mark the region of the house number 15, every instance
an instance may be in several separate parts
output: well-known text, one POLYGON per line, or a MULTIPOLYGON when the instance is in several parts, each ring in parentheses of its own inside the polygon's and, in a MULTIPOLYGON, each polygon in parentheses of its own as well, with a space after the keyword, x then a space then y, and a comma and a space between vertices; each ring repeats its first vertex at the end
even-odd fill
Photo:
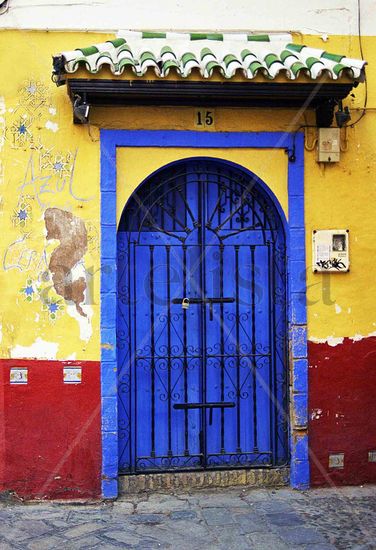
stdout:
POLYGON ((210 110, 202 109, 195 111, 195 126, 199 128, 209 127, 213 127, 214 125, 214 111, 210 110))

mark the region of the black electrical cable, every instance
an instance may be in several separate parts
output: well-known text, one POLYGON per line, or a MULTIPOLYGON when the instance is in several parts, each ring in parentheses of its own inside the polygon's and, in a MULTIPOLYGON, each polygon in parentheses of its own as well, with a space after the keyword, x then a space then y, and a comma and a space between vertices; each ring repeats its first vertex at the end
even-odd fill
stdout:
MULTIPOLYGON (((360 54, 362 60, 364 60, 363 49, 361 30, 361 6, 360 4, 361 0, 357 0, 358 12, 358 37, 360 54)), ((347 125, 346 126, 354 127, 365 115, 367 110, 368 96, 368 87, 367 78, 365 74, 364 84, 365 82, 365 91, 364 104, 362 112, 358 119, 354 122, 347 125)))

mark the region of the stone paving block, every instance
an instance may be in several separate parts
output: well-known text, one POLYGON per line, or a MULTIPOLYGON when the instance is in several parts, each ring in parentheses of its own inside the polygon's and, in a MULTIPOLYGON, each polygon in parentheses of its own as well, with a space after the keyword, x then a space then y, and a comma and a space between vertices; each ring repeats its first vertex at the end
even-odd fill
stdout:
POLYGON ((173 547, 180 550, 185 546, 189 550, 197 546, 201 550, 204 548, 212 548, 211 544, 216 542, 212 531, 209 530, 207 526, 189 521, 176 522, 171 521, 162 525, 154 525, 146 524, 137 526, 137 535, 163 543, 173 544, 173 547))
MULTIPOLYGON (((219 543, 214 541, 213 539, 208 540, 208 539, 200 541, 195 541, 195 543, 190 545, 188 542, 182 543, 184 544, 179 545, 179 550, 223 550, 223 546, 222 548, 219 543)), ((173 550, 177 550, 178 549, 174 546, 173 545, 173 550)), ((229 547, 228 550, 230 550, 229 547)))
POLYGON ((282 500, 285 502, 289 502, 293 505, 295 501, 302 501, 307 500, 307 491, 301 491, 288 488, 281 488, 274 490, 269 490, 271 498, 274 500, 282 500))
POLYGON ((83 522, 87 523, 89 521, 100 521, 104 519, 110 515, 112 509, 103 510, 71 511, 66 519, 70 523, 78 523, 83 522))
POLYGON ((298 515, 294 513, 288 512, 277 512, 279 513, 266 514, 266 521, 271 523, 272 525, 279 526, 284 526, 289 527, 299 525, 304 525, 304 519, 298 515))
POLYGON ((65 542, 63 545, 64 550, 74 550, 89 549, 94 548, 101 544, 102 541, 97 537, 93 535, 84 538, 68 542, 65 542))
POLYGON ((338 497, 342 496, 341 495, 341 488, 337 488, 333 489, 328 487, 328 488, 322 487, 324 488, 312 489, 311 489, 305 493, 310 500, 314 498, 325 498, 332 497, 335 495, 338 497))
POLYGON ((319 532, 314 529, 307 527, 302 526, 302 527, 297 526, 295 527, 278 527, 278 536, 283 539, 283 541, 290 545, 293 545, 327 543, 327 539, 319 532))
POLYGON ((172 545, 168 543, 163 543, 163 546, 162 544, 155 541, 153 542, 149 541, 151 542, 146 541, 139 544, 134 547, 135 550, 157 550, 161 548, 172 548, 172 545))
POLYGON ((176 510, 185 510, 190 505, 185 501, 174 499, 165 499, 160 501, 156 500, 150 500, 146 502, 142 502, 138 504, 136 509, 137 513, 160 513, 172 511, 176 510))
POLYGON ((197 513, 193 511, 187 510, 183 510, 179 511, 172 511, 170 514, 170 519, 175 520, 173 521, 188 520, 192 520, 197 519, 197 513))
POLYGON ((111 510, 111 515, 113 515, 118 513, 127 514, 125 515, 131 514, 134 512, 134 508, 135 508, 134 504, 131 502, 119 502, 118 507, 117 505, 115 509, 111 510))
MULTIPOLYGON (((189 540, 197 538, 206 539, 214 531, 208 527, 204 522, 199 522, 196 520, 182 520, 178 522, 172 521, 174 520, 170 520, 166 523, 165 528, 176 534, 181 534, 189 540)), ((148 526, 149 532, 153 532, 152 530, 152 526, 148 526)))
POLYGON ((219 548, 222 550, 250 550, 251 548, 248 540, 243 536, 238 536, 240 537, 235 537, 228 541, 223 541, 219 543, 219 548))
MULTIPOLYGON (((337 489, 337 497, 357 498, 368 497, 366 496, 376 497, 376 490, 375 486, 371 486, 358 487, 360 486, 346 487, 341 487, 337 489)), ((318 492, 319 490, 315 490, 318 492)))
POLYGON ((0 509, 0 521, 6 521, 10 519, 11 520, 15 518, 15 514, 7 510, 0 509))
POLYGON ((64 540, 55 535, 52 535, 34 540, 28 544, 27 548, 31 550, 49 550, 53 548, 63 548, 64 540))
POLYGON ((222 550, 227 550, 231 549, 242 550, 249 550, 250 546, 249 543, 241 526, 235 525, 228 525, 224 527, 216 527, 213 531, 218 544, 222 550))
POLYGON ((69 539, 76 538, 97 531, 102 528, 103 528, 103 524, 99 524, 94 522, 89 522, 91 523, 81 524, 64 531, 63 536, 69 539))
POLYGON ((23 521, 26 520, 35 520, 36 517, 41 520, 44 520, 51 519, 59 517, 59 518, 63 517, 63 514, 58 512, 59 511, 53 510, 49 511, 45 509, 40 510, 38 509, 31 510, 27 507, 25 512, 19 516, 18 520, 19 519, 23 521))
POLYGON ((47 525, 42 521, 35 519, 33 520, 26 520, 24 521, 18 520, 11 525, 3 534, 3 535, 7 540, 16 542, 25 540, 29 538, 39 537, 47 533, 51 532, 53 528, 47 525))
POLYGON ((250 548, 254 550, 291 550, 291 546, 289 546, 282 541, 277 535, 269 534, 253 533, 249 535, 245 535, 250 544, 250 548))
POLYGON ((243 533, 262 532, 269 530, 269 529, 263 520, 255 515, 247 514, 249 515, 233 514, 233 518, 236 523, 241 526, 243 533))
POLYGON ((123 529, 109 529, 102 533, 102 540, 107 540, 114 541, 118 543, 129 545, 136 545, 142 541, 142 536, 134 531, 129 531, 125 525, 123 529))
POLYGON ((271 501, 266 501, 258 503, 254 508, 258 513, 262 514, 285 513, 293 512, 294 510, 292 503, 279 500, 269 500, 271 501))
MULTIPOLYGON (((336 550, 337 547, 329 543, 324 543, 320 544, 308 545, 306 546, 307 550, 336 550)), ((353 546, 351 550, 355 550, 353 546)))
POLYGON ((174 548, 181 548, 182 545, 189 540, 189 541, 193 547, 196 538, 192 536, 184 534, 180 529, 178 531, 176 528, 177 524, 172 524, 176 527, 174 530, 164 525, 139 525, 138 528, 137 533, 140 538, 138 544, 139 545, 147 544, 153 547, 158 544, 163 548, 169 547, 170 545, 174 548))
POLYGON ((205 508, 209 508, 222 507, 231 508, 235 507, 238 508, 242 507, 246 508, 250 506, 246 501, 241 499, 239 495, 235 494, 218 494, 214 495, 207 495, 200 497, 198 503, 200 507, 205 508))
POLYGON ((69 526, 69 524, 67 520, 65 519, 54 518, 50 520, 47 522, 57 528, 68 528, 69 526))
POLYGON ((149 514, 143 513, 141 514, 133 515, 129 518, 131 523, 149 524, 159 524, 164 522, 166 518, 163 514, 149 514))
POLYGON ((246 489, 244 493, 244 498, 249 502, 256 502, 263 501, 267 500, 267 501, 271 500, 271 496, 268 490, 266 489, 261 489, 257 490, 253 489, 246 489))
POLYGON ((222 508, 207 508, 202 510, 202 514, 204 518, 208 525, 217 525, 230 524, 235 522, 230 511, 226 509, 222 508))

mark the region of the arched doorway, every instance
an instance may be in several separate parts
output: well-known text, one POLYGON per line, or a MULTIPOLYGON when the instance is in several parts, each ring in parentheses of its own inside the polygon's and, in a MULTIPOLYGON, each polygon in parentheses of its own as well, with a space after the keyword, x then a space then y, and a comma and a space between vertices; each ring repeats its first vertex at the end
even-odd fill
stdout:
POLYGON ((118 229, 118 296, 117 319, 119 419, 119 470, 125 473, 211 468, 270 467, 285 464, 288 458, 287 391, 286 249, 283 223, 275 202, 258 178, 239 166, 217 159, 193 158, 176 162, 155 172, 138 187, 124 209, 118 229))

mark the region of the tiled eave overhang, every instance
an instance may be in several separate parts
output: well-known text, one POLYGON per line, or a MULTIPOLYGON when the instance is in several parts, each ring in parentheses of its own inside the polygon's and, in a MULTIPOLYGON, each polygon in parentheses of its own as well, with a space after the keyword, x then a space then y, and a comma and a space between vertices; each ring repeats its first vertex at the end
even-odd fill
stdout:
POLYGON ((291 43, 291 35, 229 35, 142 33, 128 32, 122 37, 100 44, 63 53, 54 57, 53 77, 57 85, 67 83, 72 102, 80 101, 89 105, 189 105, 266 107, 315 108, 319 113, 320 125, 328 125, 329 110, 332 118, 334 106, 348 95, 353 86, 364 80, 364 67, 367 62, 291 43), (109 73, 110 78, 102 78, 103 72, 109 73), (193 80, 198 74, 200 81, 193 80))

